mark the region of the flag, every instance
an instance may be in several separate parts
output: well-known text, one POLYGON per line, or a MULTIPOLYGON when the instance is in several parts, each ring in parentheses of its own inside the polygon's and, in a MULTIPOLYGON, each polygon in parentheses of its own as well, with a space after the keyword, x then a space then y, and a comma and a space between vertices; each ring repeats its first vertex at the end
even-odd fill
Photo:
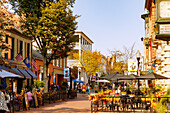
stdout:
POLYGON ((156 67, 154 62, 153 64, 152 62, 152 66, 155 67, 156 67))
POLYGON ((22 49, 15 57, 16 60, 18 61, 22 61, 23 60, 22 53, 21 55, 22 49))
POLYGON ((32 67, 30 66, 30 62, 28 56, 23 60, 23 61, 28 68, 32 67))
POLYGON ((37 70, 37 66, 35 58, 31 63, 33 66, 33 68, 36 72, 37 70))

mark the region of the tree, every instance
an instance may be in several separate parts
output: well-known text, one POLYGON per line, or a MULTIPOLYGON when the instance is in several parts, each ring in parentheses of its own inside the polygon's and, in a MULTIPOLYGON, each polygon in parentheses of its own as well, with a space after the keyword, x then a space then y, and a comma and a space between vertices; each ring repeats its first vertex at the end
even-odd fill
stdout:
POLYGON ((116 49, 112 51, 109 52, 112 54, 110 55, 115 56, 115 61, 111 67, 111 73, 119 72, 122 73, 125 71, 128 71, 128 59, 132 59, 135 55, 135 53, 136 53, 134 49, 135 45, 135 43, 133 43, 133 45, 129 48, 128 48, 125 46, 123 46, 123 50, 122 51, 120 50, 116 50, 116 49))
POLYGON ((81 65, 85 70, 88 74, 92 74, 92 75, 96 73, 97 72, 101 71, 102 67, 104 64, 104 62, 102 62, 103 57, 100 52, 95 51, 93 52, 89 50, 87 52, 86 50, 82 52, 81 56, 80 57, 78 53, 74 53, 73 55, 74 59, 75 59, 79 60, 81 65))
POLYGON ((0 0, 0 65, 3 66, 1 65, 9 66, 7 62, 5 61, 4 57, 4 53, 7 52, 8 52, 8 47, 10 46, 6 43, 5 39, 6 35, 10 35, 11 34, 6 31, 7 29, 16 28, 18 24, 18 20, 17 16, 9 12, 8 11, 8 5, 7 7, 8 0, 0 0))
POLYGON ((52 60, 59 58, 63 58, 68 56, 68 52, 74 47, 74 38, 73 34, 77 27, 77 22, 75 21, 78 17, 77 15, 73 16, 73 11, 72 13, 71 7, 74 0, 57 0, 59 1, 48 0, 42 1, 44 0, 11 0, 11 3, 16 12, 20 15, 22 24, 21 27, 24 32, 23 32, 25 35, 33 37, 37 45, 39 50, 41 53, 43 57, 43 67, 44 77, 45 87, 45 91, 47 91, 47 85, 48 81, 47 78, 48 70, 48 66, 52 60))

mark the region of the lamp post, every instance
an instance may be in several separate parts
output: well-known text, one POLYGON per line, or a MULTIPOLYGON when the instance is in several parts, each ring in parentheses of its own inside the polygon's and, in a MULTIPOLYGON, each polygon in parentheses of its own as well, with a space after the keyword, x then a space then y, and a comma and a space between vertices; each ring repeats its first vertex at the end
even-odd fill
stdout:
MULTIPOLYGON (((136 54, 137 62, 138 68, 137 69, 139 70, 140 59, 141 55, 140 51, 138 50, 136 54)), ((138 72, 137 70, 137 74, 140 74, 138 72)))
POLYGON ((68 90, 72 90, 72 74, 71 67, 69 68, 70 74, 70 89, 68 90))
MULTIPOLYGON (((139 67, 141 54, 139 50, 138 50, 136 54, 137 62, 138 67, 137 68, 137 76, 139 74, 140 77, 139 67)), ((138 81, 138 92, 140 90, 139 87, 139 78, 138 81)))

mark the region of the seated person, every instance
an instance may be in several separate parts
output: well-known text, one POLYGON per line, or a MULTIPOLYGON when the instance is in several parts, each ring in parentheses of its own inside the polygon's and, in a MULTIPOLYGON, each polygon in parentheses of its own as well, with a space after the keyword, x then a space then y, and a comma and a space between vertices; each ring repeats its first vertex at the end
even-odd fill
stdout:
POLYGON ((82 92, 80 84, 79 84, 77 88, 77 89, 79 92, 80 94, 82 92))
POLYGON ((115 93, 120 95, 121 92, 120 87, 118 87, 115 93))
POLYGON ((127 97, 130 93, 131 95, 131 92, 129 88, 128 88, 126 92, 127 92, 127 97))

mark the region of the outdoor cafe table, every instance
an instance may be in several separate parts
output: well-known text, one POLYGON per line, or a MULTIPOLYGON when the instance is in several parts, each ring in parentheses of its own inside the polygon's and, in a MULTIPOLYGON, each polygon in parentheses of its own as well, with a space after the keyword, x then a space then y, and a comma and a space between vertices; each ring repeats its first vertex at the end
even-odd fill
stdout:
POLYGON ((103 98, 99 98, 98 101, 99 101, 97 107, 98 105, 99 109, 106 110, 109 108, 111 109, 109 110, 113 110, 113 108, 115 109, 116 107, 118 111, 119 110, 121 105, 124 110, 125 108, 129 109, 127 108, 132 109, 137 109, 138 107, 138 105, 140 101, 138 101, 142 98, 138 98, 138 96, 133 95, 135 94, 129 94, 128 96, 124 95, 122 96, 116 97, 113 95, 104 95, 103 98), (100 104, 102 105, 99 105, 100 104))

